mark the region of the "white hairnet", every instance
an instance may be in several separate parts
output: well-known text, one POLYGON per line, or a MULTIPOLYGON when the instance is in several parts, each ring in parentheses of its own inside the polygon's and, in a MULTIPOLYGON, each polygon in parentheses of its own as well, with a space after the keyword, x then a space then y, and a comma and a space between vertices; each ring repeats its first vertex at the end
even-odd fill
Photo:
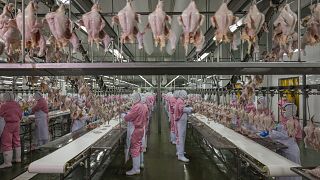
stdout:
POLYGON ((140 101, 141 99, 141 97, 139 93, 133 93, 131 96, 131 101, 132 99, 133 103, 136 103, 140 101))
POLYGON ((38 100, 42 98, 43 96, 41 92, 37 91, 36 93, 35 91, 34 98, 36 100, 38 100))
POLYGON ((14 100, 14 96, 13 92, 9 91, 8 91, 4 93, 3 96, 3 100, 6 101, 13 101, 14 100))
POLYGON ((288 118, 296 116, 297 112, 297 106, 295 104, 291 103, 286 103, 284 106, 285 111, 284 115, 287 119, 288 118))
POLYGON ((144 103, 146 103, 146 94, 140 94, 141 98, 141 102, 144 103))
POLYGON ((267 108, 267 102, 265 97, 262 96, 258 98, 257 101, 258 102, 257 105, 257 109, 259 110, 263 110, 267 108))
POLYGON ((187 92, 185 90, 181 90, 180 92, 179 90, 179 98, 186 99, 187 99, 187 92))
POLYGON ((179 90, 175 90, 173 93, 173 97, 178 98, 179 98, 179 90))

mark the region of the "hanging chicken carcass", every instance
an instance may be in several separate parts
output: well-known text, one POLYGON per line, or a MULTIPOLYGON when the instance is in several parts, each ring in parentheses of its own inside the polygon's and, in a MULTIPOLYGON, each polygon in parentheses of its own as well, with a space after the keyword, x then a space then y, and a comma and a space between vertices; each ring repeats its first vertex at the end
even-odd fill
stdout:
POLYGON ((182 13, 183 14, 178 17, 178 21, 181 26, 182 26, 183 30, 183 42, 186 54, 188 53, 188 46, 189 44, 193 44, 196 48, 196 52, 200 52, 202 50, 204 42, 204 36, 200 28, 204 21, 205 20, 205 16, 200 14, 195 2, 192 0, 188 6, 182 13))
POLYGON ((163 1, 160 0, 157 5, 155 11, 151 13, 148 17, 148 23, 147 28, 151 28, 151 29, 153 33, 154 41, 156 48, 160 43, 160 48, 161 52, 164 46, 165 48, 166 41, 169 40, 171 45, 171 49, 174 50, 177 38, 176 40, 176 35, 168 28, 168 24, 171 24, 171 17, 167 15, 166 14, 163 10, 163 1))
MULTIPOLYGON (((95 43, 96 43, 98 48, 99 48, 99 43, 101 42, 103 43, 105 52, 109 51, 108 50, 109 45, 112 40, 107 33, 103 30, 106 24, 105 21, 100 14, 101 8, 99 4, 94 4, 91 9, 91 11, 83 15, 81 20, 78 21, 79 25, 85 27, 87 31, 88 35, 88 41, 91 46, 95 43)), ((73 39, 70 40, 73 41, 73 39)))
MULTIPOLYGON (((38 51, 38 52, 37 56, 41 57, 45 55, 46 42, 44 37, 41 33, 40 31, 43 27, 43 25, 38 19, 36 15, 36 14, 38 7, 37 3, 35 0, 31 0, 25 9, 25 44, 28 49, 32 50, 30 54, 31 54, 32 57, 34 51, 38 51)), ((21 10, 17 15, 16 20, 18 28, 21 34, 23 34, 23 19, 21 10)))
POLYGON ((140 15, 136 13, 132 6, 131 1, 132 0, 128 0, 126 5, 123 9, 119 11, 117 15, 112 18, 112 24, 116 24, 115 23, 120 25, 122 31, 120 40, 122 44, 127 43, 134 43, 136 38, 138 42, 138 48, 141 49, 143 48, 143 33, 139 32, 138 25, 141 22, 140 15))
POLYGON ((0 16, 0 37, 1 39, 4 43, 1 42, 0 54, 2 54, 5 49, 8 57, 8 62, 17 62, 19 57, 20 45, 20 35, 19 30, 18 30, 16 21, 12 16, 14 5, 10 3, 6 5, 5 6, 1 15, 0 16))
POLYGON ((282 9, 278 17, 273 24, 274 28, 273 33, 273 47, 275 47, 279 46, 280 50, 277 59, 278 59, 282 58, 283 54, 287 53, 288 57, 291 58, 293 54, 295 47, 296 49, 298 38, 296 31, 295 33, 295 29, 297 22, 297 16, 291 9, 289 4, 286 4, 282 9))
POLYGON ((302 41, 301 48, 305 54, 305 48, 307 45, 312 46, 313 46, 320 42, 320 3, 316 3, 318 4, 313 5, 310 7, 311 11, 311 15, 306 17, 302 20, 302 26, 306 27, 306 31, 304 34, 302 41))
POLYGON ((248 42, 248 54, 251 54, 251 50, 252 46, 254 47, 254 51, 257 52, 259 51, 259 47, 257 42, 258 38, 257 36, 263 26, 263 25, 265 21, 265 16, 264 14, 260 12, 256 5, 256 3, 255 3, 250 6, 248 14, 245 17, 243 21, 244 27, 242 32, 241 39, 242 39, 248 42))
POLYGON ((56 44, 57 48, 62 48, 67 46, 69 42, 72 44, 73 49, 73 53, 75 53, 79 47, 80 43, 78 38, 76 34, 72 31, 72 22, 65 14, 65 8, 63 4, 61 4, 58 9, 54 12, 51 12, 47 14, 43 20, 43 22, 47 22, 48 25, 50 30, 56 41, 56 44), (73 40, 74 38, 74 41, 70 41, 73 40))
POLYGON ((215 34, 215 38, 216 44, 223 42, 224 43, 228 43, 232 42, 232 48, 233 50, 237 50, 236 42, 234 41, 236 40, 235 33, 234 35, 232 31, 231 33, 230 26, 234 24, 235 24, 238 19, 236 16, 234 16, 233 12, 228 9, 227 5, 228 4, 224 1, 219 8, 213 17, 211 17, 211 21, 213 28, 215 28, 216 29, 215 34))

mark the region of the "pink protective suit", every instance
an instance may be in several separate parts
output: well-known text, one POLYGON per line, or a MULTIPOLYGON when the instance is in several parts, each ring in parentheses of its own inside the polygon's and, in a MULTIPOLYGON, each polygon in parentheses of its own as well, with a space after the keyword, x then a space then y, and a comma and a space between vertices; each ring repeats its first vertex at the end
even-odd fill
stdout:
POLYGON ((169 104, 170 108, 169 106, 170 118, 170 129, 172 133, 175 133, 175 125, 174 110, 176 102, 177 101, 175 97, 170 97, 169 102, 169 104))
POLYGON ((173 115, 175 122, 176 120, 175 124, 176 140, 177 145, 179 142, 178 143, 179 137, 178 133, 177 120, 178 122, 183 114, 183 110, 185 106, 184 101, 180 98, 178 98, 175 103, 174 110, 174 115, 173 115))
POLYGON ((3 117, 6 123, 1 138, 1 146, 3 151, 10 151, 14 148, 21 147, 20 140, 20 119, 21 121, 23 111, 18 103, 14 101, 9 101, 7 102, 1 106, 0 111, 0 116, 3 117))
POLYGON ((148 110, 146 106, 140 102, 134 104, 128 114, 124 116, 125 121, 132 122, 134 126, 134 130, 131 137, 130 148, 130 153, 133 158, 139 156, 142 151, 142 140, 144 133, 144 124, 147 120, 148 112, 148 110))

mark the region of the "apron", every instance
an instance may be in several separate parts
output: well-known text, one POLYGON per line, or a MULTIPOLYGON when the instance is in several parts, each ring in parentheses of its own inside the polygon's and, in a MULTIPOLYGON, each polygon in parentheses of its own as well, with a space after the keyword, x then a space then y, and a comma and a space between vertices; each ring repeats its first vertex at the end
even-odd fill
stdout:
POLYGON ((5 121, 3 117, 0 117, 0 138, 1 136, 5 126, 5 121))
POLYGON ((47 114, 42 111, 38 111, 36 112, 35 113, 35 118, 36 130, 35 128, 36 137, 37 141, 48 140, 49 140, 49 134, 48 125, 47 114))
POLYGON ((128 122, 127 125, 127 136, 126 140, 125 153, 125 163, 129 160, 130 156, 130 150, 131 138, 135 128, 133 123, 132 122, 128 122))
POLYGON ((146 127, 144 127, 144 134, 142 140, 142 147, 144 153, 147 147, 147 142, 146 131, 146 127))

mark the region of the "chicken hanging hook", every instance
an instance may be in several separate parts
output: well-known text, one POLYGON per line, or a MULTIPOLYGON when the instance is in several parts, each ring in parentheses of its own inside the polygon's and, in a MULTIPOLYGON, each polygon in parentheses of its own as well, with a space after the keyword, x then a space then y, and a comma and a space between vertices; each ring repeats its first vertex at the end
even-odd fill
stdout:
POLYGON ((255 5, 257 4, 256 0, 252 0, 252 3, 250 4, 255 5))

